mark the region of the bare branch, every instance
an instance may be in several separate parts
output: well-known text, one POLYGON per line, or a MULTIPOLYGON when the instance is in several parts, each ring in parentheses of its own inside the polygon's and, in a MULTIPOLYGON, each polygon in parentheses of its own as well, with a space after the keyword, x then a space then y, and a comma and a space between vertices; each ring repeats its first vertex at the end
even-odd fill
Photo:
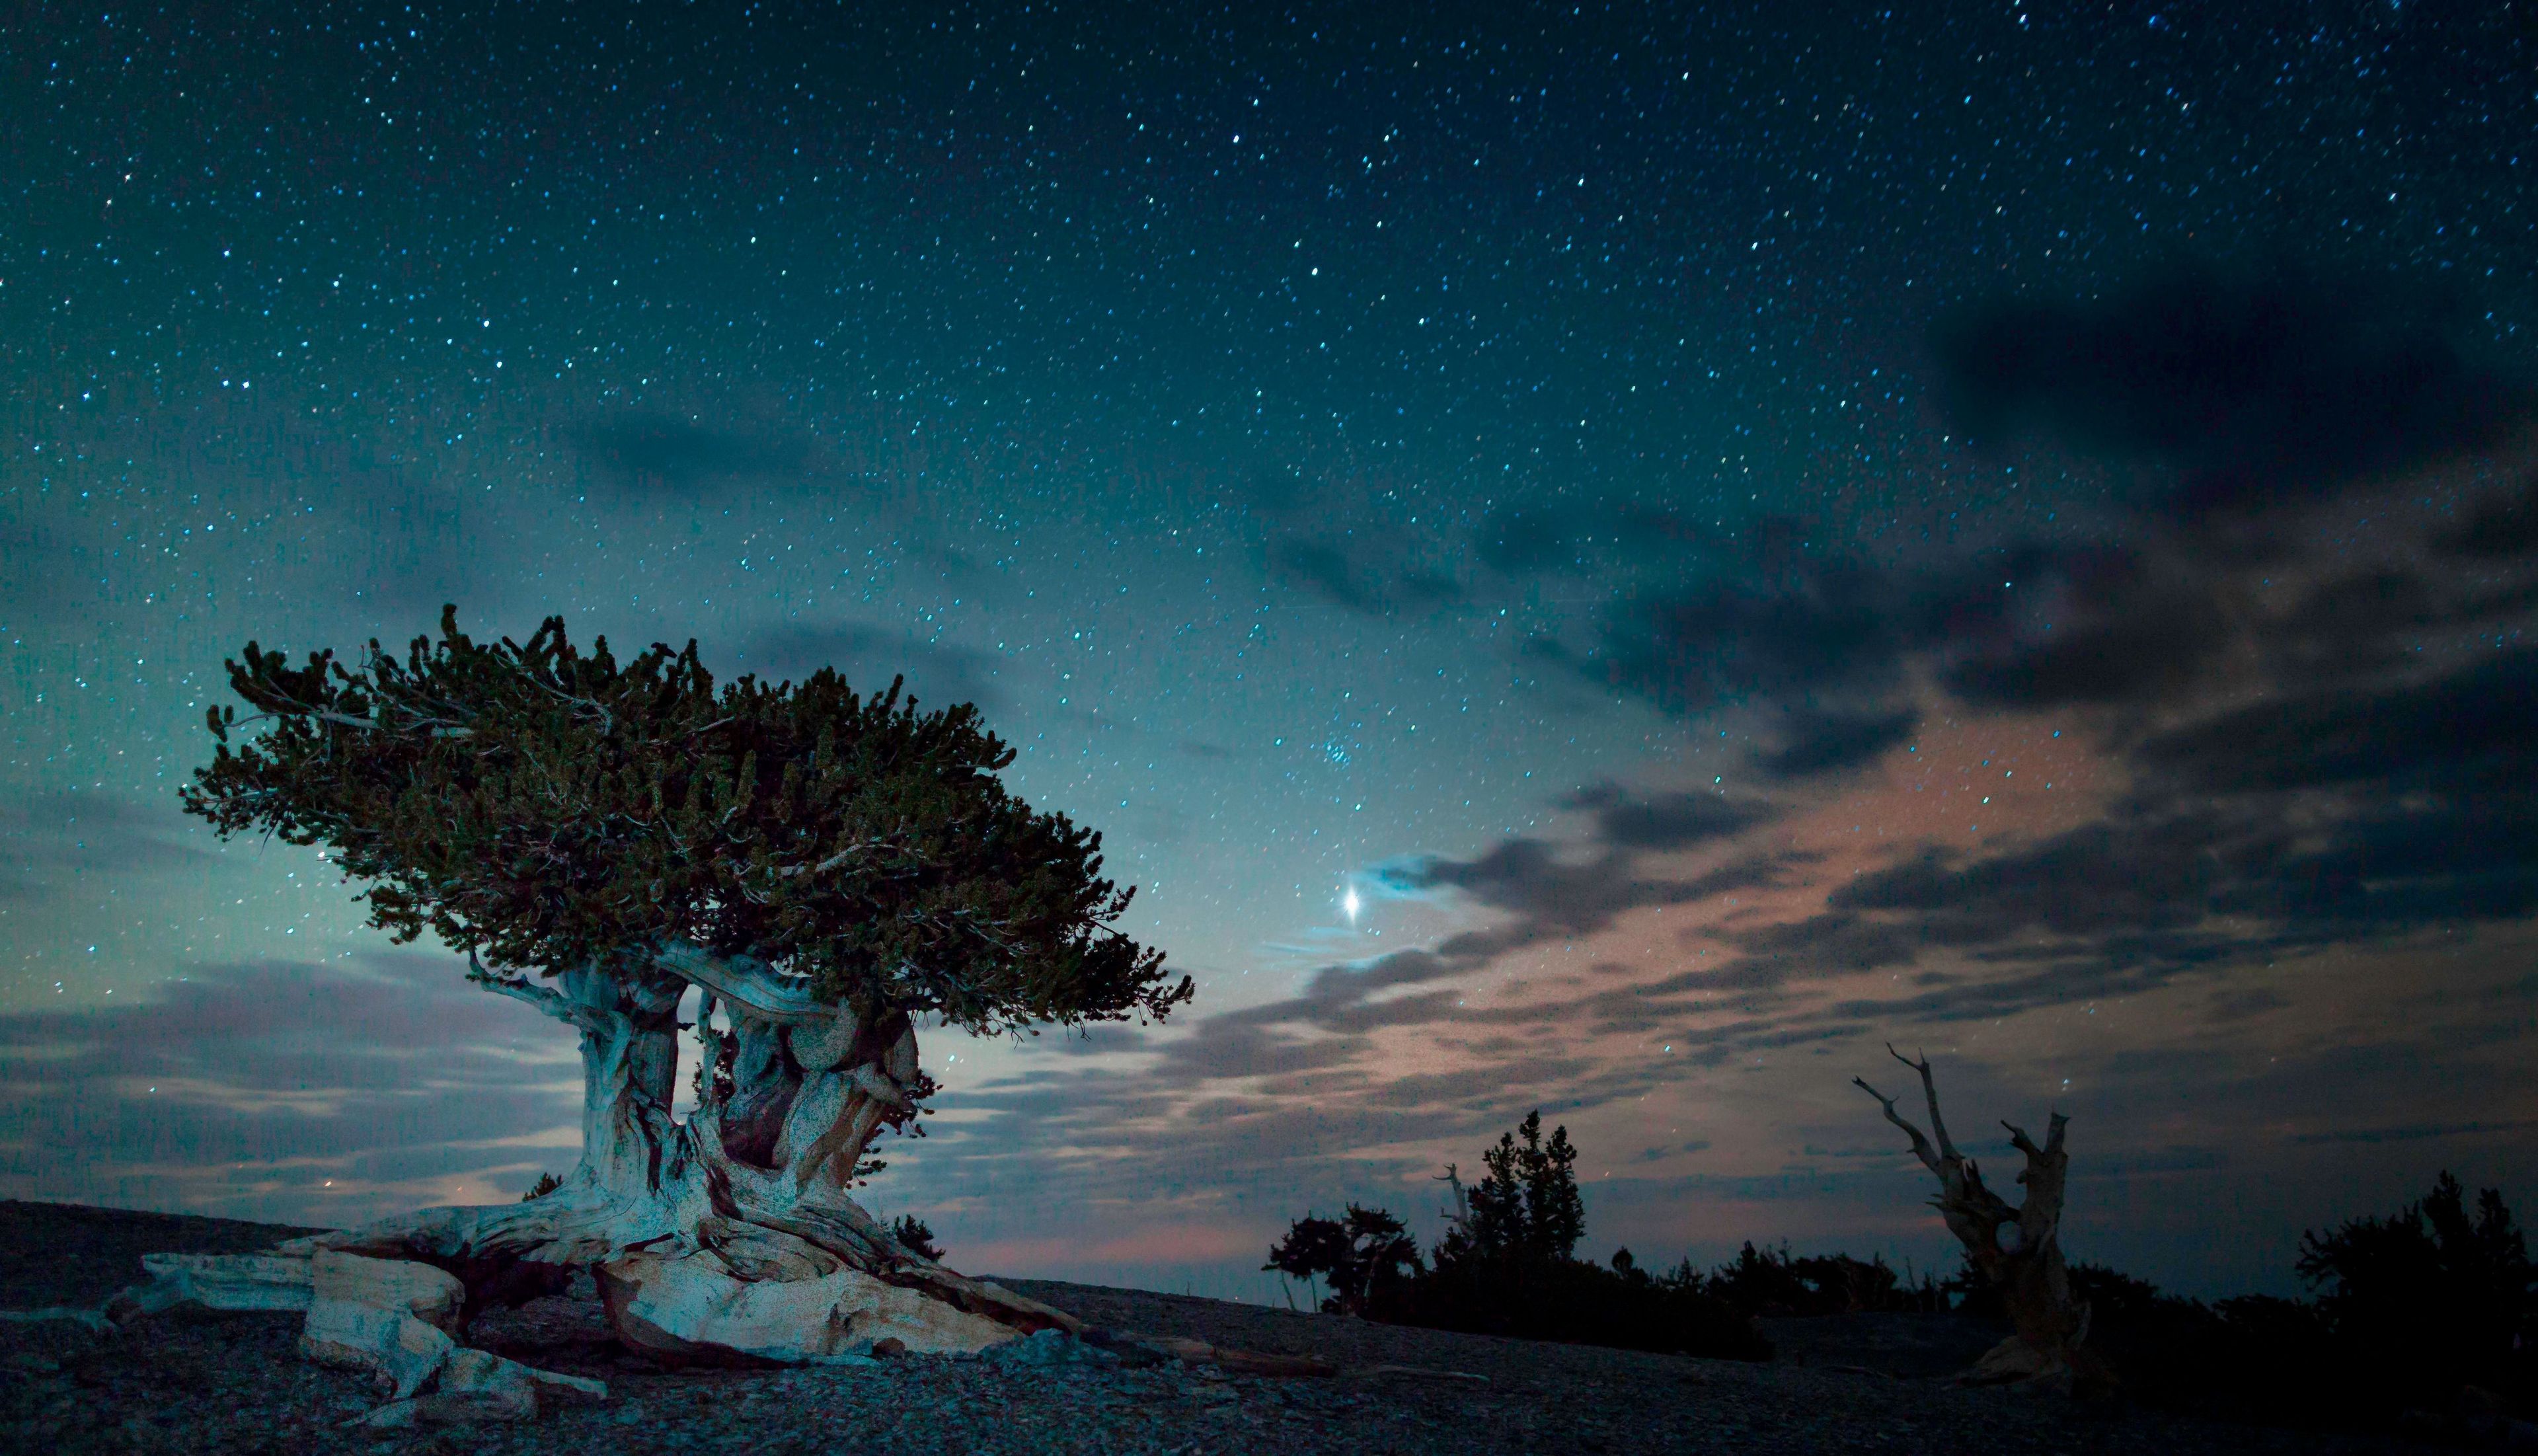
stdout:
POLYGON ((1944 1125, 1930 1065, 1925 1055, 1918 1061, 1904 1056, 1889 1042, 1886 1047, 1895 1059, 1915 1070, 1923 1086, 1931 1123, 1931 1134, 1938 1146, 1940 1156, 1950 1160, 1962 1160, 1962 1155, 1954 1145, 1944 1125))
POLYGON ((1886 1119, 1906 1133, 1910 1139, 1914 1156, 1934 1172, 1939 1172, 1944 1177, 1939 1155, 1922 1131, 1896 1112, 1896 1099, 1880 1092, 1861 1078, 1855 1078, 1853 1083, 1879 1101, 1886 1119))
POLYGON ((559 992, 521 977, 500 975, 485 967, 471 947, 468 956, 470 969, 467 979, 483 987, 526 1003, 548 1015, 578 1026, 587 1026, 591 1023, 584 1011, 559 992))
POLYGON ((806 866, 796 865, 777 867, 772 872, 776 877, 785 879, 823 875, 845 865, 868 850, 887 846, 888 840, 868 839, 849 845, 818 863, 806 866))

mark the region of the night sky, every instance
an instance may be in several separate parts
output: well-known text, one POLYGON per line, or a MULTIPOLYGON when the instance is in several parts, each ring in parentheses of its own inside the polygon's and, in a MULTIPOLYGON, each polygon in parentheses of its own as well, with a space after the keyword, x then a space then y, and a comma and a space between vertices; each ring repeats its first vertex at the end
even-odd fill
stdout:
POLYGON ((1746 1238, 1955 1264, 1920 1172, 1850 1077, 1899 1090, 1883 1041, 1933 1054, 1960 1139, 1994 1152, 1993 1122, 2072 1115, 2068 1250, 2195 1293, 2288 1289, 2300 1229, 2398 1205, 2446 1168, 2538 1209, 2538 10, 2527 4, 1994 2, 1978 5, 1507 8, 877 7, 279 5, 12 10, 0 52, 0 1194, 335 1224, 432 1202, 503 1200, 572 1158, 578 1078, 567 1029, 466 985, 445 949, 388 944, 313 850, 215 840, 174 807, 237 649, 402 643, 454 602, 469 632, 523 637, 549 613, 621 648, 695 638, 718 674, 845 673, 984 708, 1023 796, 1102 828, 1138 935, 1199 984, 1170 1026, 1011 1043, 929 1036, 939 1112, 866 1192, 933 1224, 958 1267, 1275 1297, 1256 1265, 1289 1219, 1362 1199, 1437 1230, 1441 1169, 1538 1106, 1584 1146, 1589 1254, 1717 1260, 1746 1238))

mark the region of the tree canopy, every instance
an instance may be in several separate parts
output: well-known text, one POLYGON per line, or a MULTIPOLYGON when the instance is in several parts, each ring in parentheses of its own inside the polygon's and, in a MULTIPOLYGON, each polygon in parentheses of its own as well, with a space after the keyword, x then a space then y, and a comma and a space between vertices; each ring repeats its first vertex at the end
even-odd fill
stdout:
POLYGON ((1441 1264, 1476 1258, 1540 1262, 1568 1261, 1584 1229, 1584 1210, 1573 1169, 1578 1153, 1561 1126, 1545 1141, 1539 1111, 1534 1110, 1513 1133, 1503 1133, 1498 1144, 1484 1152, 1485 1175, 1468 1193, 1466 1214, 1447 1234, 1436 1252, 1441 1264))
POLYGON ((1012 796, 995 775, 1015 759, 968 703, 922 713, 901 687, 861 695, 831 668, 773 687, 747 676, 718 687, 696 650, 657 644, 620 665, 602 637, 583 653, 552 617, 525 643, 473 641, 444 607, 438 639, 419 635, 400 660, 372 640, 355 665, 320 650, 299 666, 251 641, 227 673, 252 717, 227 705, 210 711, 217 756, 183 792, 184 806, 227 834, 254 830, 330 848, 348 879, 364 884, 372 923, 407 941, 427 930, 496 965, 553 971, 588 963, 638 973, 674 945, 759 961, 808 979, 815 995, 869 1011, 931 1012, 974 1031, 1166 1015, 1192 992, 1167 975, 1161 956, 1113 928, 1134 893, 1102 878, 1101 835, 1012 796))

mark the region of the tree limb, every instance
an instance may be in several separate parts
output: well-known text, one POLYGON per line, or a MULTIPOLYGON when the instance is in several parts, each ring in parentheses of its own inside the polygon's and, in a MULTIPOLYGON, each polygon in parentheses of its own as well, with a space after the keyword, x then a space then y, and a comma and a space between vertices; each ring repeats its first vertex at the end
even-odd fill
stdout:
POLYGON ((550 987, 543 986, 522 977, 501 975, 485 967, 471 947, 468 956, 470 967, 467 979, 488 989, 524 1002, 552 1017, 587 1028, 597 1029, 588 1011, 550 987))
POLYGON ((1856 1076, 1853 1083, 1880 1102, 1886 1119, 1906 1133, 1910 1139, 1914 1155, 1928 1168, 1944 1177, 1940 1156, 1922 1131, 1896 1112, 1896 1098, 1884 1094, 1856 1076))
POLYGON ((1941 1156, 1952 1160, 1962 1160, 1962 1155, 1953 1144, 1944 1124, 1930 1065, 1925 1055, 1918 1061, 1905 1057, 1894 1048, 1891 1042, 1886 1047, 1894 1058, 1916 1071, 1922 1083, 1932 1125, 1931 1132, 1937 1143, 1941 1156))
POLYGON ((794 1025, 813 1025, 835 1020, 836 1008, 816 998, 808 978, 787 975, 763 962, 744 956, 719 957, 690 942, 673 940, 653 952, 653 963, 691 983, 709 990, 727 1004, 763 1021, 794 1025))

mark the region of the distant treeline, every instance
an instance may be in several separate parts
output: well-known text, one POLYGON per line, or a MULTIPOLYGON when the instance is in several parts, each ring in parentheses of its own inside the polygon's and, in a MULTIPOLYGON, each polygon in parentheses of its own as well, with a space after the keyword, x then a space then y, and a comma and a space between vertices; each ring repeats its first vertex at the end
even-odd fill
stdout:
MULTIPOLYGON (((2430 1195, 2388 1216, 2360 1218, 2303 1239, 2297 1270, 2314 1292, 2307 1300, 2253 1294, 2208 1302, 2165 1294, 2148 1282, 2088 1262, 2070 1266, 2072 1292, 2090 1306, 2089 1343, 2116 1367, 2126 1397, 2163 1408, 2303 1424, 2383 1423, 2413 1410, 2476 1429, 2500 1416, 2538 1417, 2538 1274, 2501 1194, 2486 1189, 2471 1206, 2459 1181, 2443 1172, 2430 1195)), ((1643 1270, 1626 1248, 1601 1264, 1575 1257, 1586 1221, 1573 1170, 1577 1153, 1563 1127, 1544 1137, 1538 1112, 1485 1153, 1483 1176, 1468 1188, 1450 1165, 1443 1178, 1457 1203, 1444 1235, 1426 1254, 1391 1212, 1351 1204, 1339 1218, 1303 1217, 1270 1249, 1267 1269, 1320 1286, 1322 1311, 1409 1325, 1741 1359, 1770 1357, 1757 1318, 1867 1314, 1916 1314, 1998 1323, 1998 1294, 1966 1269, 1950 1279, 1903 1277, 1883 1260, 1745 1245, 1734 1260, 1703 1272, 1687 1259, 1664 1274, 1643 1270)))
POLYGON ((1576 1151, 1562 1127, 1545 1140, 1538 1111, 1484 1154, 1485 1174, 1468 1188, 1452 1166, 1445 1175, 1457 1205, 1447 1230, 1427 1257, 1392 1213, 1352 1204, 1338 1220, 1304 1217, 1270 1251, 1268 1269, 1323 1285, 1323 1311, 1435 1328, 1754 1360, 1768 1359, 1772 1352, 1746 1312, 1718 1295, 1688 1262, 1669 1274, 1651 1275, 1621 1250, 1608 1266, 1573 1257, 1585 1227, 1583 1206, 1573 1173, 1576 1151))

